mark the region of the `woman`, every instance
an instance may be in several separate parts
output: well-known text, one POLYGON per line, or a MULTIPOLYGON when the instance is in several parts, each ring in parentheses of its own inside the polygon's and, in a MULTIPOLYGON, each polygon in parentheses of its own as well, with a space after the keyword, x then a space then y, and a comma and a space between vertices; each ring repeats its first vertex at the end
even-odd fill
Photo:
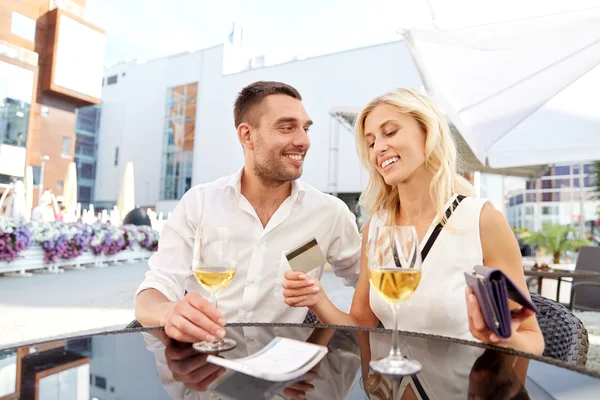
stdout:
MULTIPOLYGON (((466 286, 464 274, 476 265, 492 266, 505 272, 524 292, 528 293, 522 267, 519 247, 504 216, 483 199, 476 198, 473 186, 457 172, 457 153, 447 122, 432 99, 422 93, 409 89, 399 89, 374 99, 364 108, 355 123, 357 151, 362 162, 370 172, 369 184, 361 197, 361 203, 372 217, 363 228, 362 258, 360 275, 349 314, 339 311, 319 288, 317 281, 298 272, 286 271, 283 285, 285 300, 288 305, 298 307, 309 307, 322 323, 356 325, 374 327, 381 321, 385 327, 392 328, 391 306, 381 300, 369 284, 366 246, 376 227, 387 225, 415 225, 421 249, 435 227, 439 222, 444 226, 423 262, 421 282, 411 299, 400 308, 399 317, 399 329, 471 339, 475 337, 485 343, 497 344, 541 355, 544 347, 542 334, 533 313, 525 309, 513 313, 513 333, 509 339, 502 340, 487 329, 476 298, 466 286), (445 212, 458 195, 466 196, 446 221, 445 212)), ((511 302, 511 308, 518 308, 517 304, 511 302)))

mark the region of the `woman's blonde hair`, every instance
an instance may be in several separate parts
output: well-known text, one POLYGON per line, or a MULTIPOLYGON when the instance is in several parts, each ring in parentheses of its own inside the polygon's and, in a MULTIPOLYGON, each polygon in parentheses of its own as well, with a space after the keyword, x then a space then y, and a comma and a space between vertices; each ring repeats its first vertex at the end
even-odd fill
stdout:
POLYGON ((446 119, 435 103, 429 96, 414 90, 406 88, 401 88, 377 97, 365 106, 355 121, 356 141, 357 151, 364 166, 368 169, 370 177, 367 187, 360 196, 360 203, 371 216, 381 211, 387 211, 387 225, 394 225, 399 214, 400 200, 397 186, 391 186, 387 184, 370 160, 368 144, 365 140, 365 121, 372 111, 379 105, 385 104, 391 107, 399 113, 411 116, 415 119, 426 136, 425 151, 425 167, 433 176, 429 189, 431 198, 436 210, 436 217, 443 225, 447 222, 445 206, 455 193, 467 196, 475 196, 475 189, 458 171, 458 157, 455 143, 446 119))

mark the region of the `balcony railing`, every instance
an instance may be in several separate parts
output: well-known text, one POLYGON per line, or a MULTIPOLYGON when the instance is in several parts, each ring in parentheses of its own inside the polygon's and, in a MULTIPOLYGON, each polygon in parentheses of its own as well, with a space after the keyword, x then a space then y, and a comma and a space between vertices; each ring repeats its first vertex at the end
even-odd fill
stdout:
POLYGON ((38 53, 12 44, 4 40, 0 40, 0 55, 13 59, 34 67, 38 67, 38 53))
POLYGON ((84 7, 69 0, 50 0, 40 8, 40 15, 43 15, 57 8, 64 10, 78 17, 84 18, 84 7))

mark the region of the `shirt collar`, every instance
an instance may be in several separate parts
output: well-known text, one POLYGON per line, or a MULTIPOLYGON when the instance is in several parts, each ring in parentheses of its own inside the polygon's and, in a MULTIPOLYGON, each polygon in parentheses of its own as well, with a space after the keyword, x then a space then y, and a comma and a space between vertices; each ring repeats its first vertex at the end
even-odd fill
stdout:
MULTIPOLYGON (((238 199, 241 197, 241 180, 244 169, 242 166, 235 174, 230 177, 227 183, 227 187, 233 188, 235 194, 238 199)), ((292 183, 291 195, 290 196, 294 202, 297 200, 302 201, 304 197, 306 191, 306 187, 302 182, 298 180, 294 180, 292 183)))

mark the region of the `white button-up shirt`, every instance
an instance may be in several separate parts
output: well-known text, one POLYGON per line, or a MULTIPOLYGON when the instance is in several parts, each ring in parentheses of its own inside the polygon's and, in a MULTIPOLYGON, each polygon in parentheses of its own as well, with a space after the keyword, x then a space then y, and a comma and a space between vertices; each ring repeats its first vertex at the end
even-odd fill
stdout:
MULTIPOLYGON (((186 291, 199 293, 209 300, 209 294, 197 282, 192 273, 192 247, 197 226, 228 226, 233 229, 238 261, 238 267, 234 280, 218 295, 218 309, 229 322, 278 322, 301 323, 309 309, 290 307, 283 302, 283 273, 290 267, 284 254, 314 237, 336 275, 342 278, 347 286, 354 286, 358 278, 360 258, 361 238, 353 215, 343 201, 335 197, 321 192, 297 180, 292 183, 291 195, 283 202, 264 228, 251 204, 241 193, 242 168, 237 174, 191 188, 181 199, 162 230, 158 249, 149 260, 150 269, 135 295, 145 289, 152 288, 159 290, 171 301, 182 299, 186 291)), ((320 278, 323 271, 322 267, 310 274, 320 278)))

